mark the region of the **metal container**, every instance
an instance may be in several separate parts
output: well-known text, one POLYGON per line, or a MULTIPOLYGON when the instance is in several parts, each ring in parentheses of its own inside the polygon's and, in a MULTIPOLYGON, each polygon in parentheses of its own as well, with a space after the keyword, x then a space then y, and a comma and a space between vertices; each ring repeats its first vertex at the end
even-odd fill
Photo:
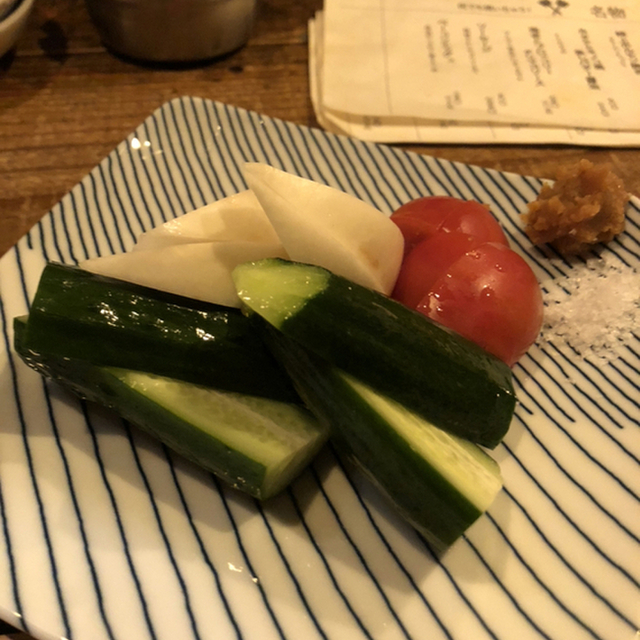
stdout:
POLYGON ((115 52, 135 59, 158 62, 188 62, 205 60, 228 53, 244 45, 249 38, 255 17, 257 0, 86 0, 90 16, 96 26, 105 45, 115 52))

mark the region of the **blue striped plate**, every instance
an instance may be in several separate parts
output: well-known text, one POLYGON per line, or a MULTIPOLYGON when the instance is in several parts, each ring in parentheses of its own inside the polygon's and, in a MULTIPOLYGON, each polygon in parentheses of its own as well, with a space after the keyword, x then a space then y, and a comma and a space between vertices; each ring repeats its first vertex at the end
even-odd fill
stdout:
MULTIPOLYGON (((444 161, 312 130, 205 100, 182 97, 162 106, 92 171, 0 261, 0 396, 2 400, 0 439, 0 616, 38 637, 83 640, 362 640, 535 640, 632 640, 637 629, 640 598, 640 392, 640 344, 637 324, 614 360, 597 365, 556 342, 541 340, 514 369, 519 403, 510 433, 494 453, 503 470, 505 488, 491 508, 442 558, 435 557, 419 536, 396 517, 367 482, 328 447, 286 493, 265 505, 232 491, 106 411, 81 403, 25 367, 13 353, 11 319, 26 312, 46 259, 73 263, 90 256, 127 250, 141 231, 245 187, 240 166, 246 160, 265 162, 350 192, 388 212, 407 199, 426 193, 447 194, 491 202, 515 249, 527 258, 548 293, 564 286, 582 267, 547 251, 531 249, 517 217, 541 187, 538 180, 444 161)), ((630 274, 640 263, 640 207, 633 199, 627 232, 599 253, 630 274)))

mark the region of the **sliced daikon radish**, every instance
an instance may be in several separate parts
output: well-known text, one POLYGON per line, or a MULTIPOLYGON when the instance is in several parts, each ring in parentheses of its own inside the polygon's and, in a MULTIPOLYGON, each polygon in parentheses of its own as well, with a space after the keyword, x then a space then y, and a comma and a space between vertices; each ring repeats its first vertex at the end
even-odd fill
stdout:
POLYGON ((398 227, 382 212, 355 197, 338 190, 282 171, 267 165, 248 162, 245 166, 245 176, 250 188, 256 195, 291 260, 320 266, 364 286, 389 294, 393 289, 402 260, 404 241, 398 227))
POLYGON ((162 246, 157 248, 100 257, 81 262, 79 266, 87 271, 195 299, 238 308, 240 304, 231 275, 234 268, 241 263, 276 256, 288 258, 280 243, 224 242, 199 242, 162 246))
POLYGON ((153 249, 173 244, 217 241, 240 242, 249 242, 275 244, 280 241, 254 193, 247 190, 214 202, 182 215, 140 235, 133 250, 153 249))

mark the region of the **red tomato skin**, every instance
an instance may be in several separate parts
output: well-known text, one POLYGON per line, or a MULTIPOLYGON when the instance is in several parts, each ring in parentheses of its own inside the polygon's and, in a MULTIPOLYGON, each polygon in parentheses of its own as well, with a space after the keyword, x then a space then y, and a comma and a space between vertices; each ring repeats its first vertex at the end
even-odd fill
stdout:
POLYGON ((452 264, 466 253, 477 247, 480 243, 470 235, 458 232, 442 233, 435 234, 418 243, 403 260, 391 297, 411 308, 415 308, 429 291, 435 282, 444 275, 452 264))
POLYGON ((405 256, 409 253, 418 243, 440 231, 453 232, 459 232, 476 237, 480 242, 497 242, 508 246, 508 240, 497 220, 492 215, 488 206, 474 201, 468 201, 448 196, 426 196, 408 202, 401 206, 390 217, 400 229, 405 240, 405 256))
POLYGON ((448 214, 440 227, 439 231, 452 232, 460 232, 475 237, 480 243, 495 243, 502 244, 508 247, 509 243, 504 231, 496 218, 492 215, 488 206, 475 202, 469 202, 469 206, 462 209, 462 207, 448 214))
POLYGON ((467 253, 451 265, 446 274, 436 281, 429 292, 416 307, 418 311, 478 344, 512 367, 536 340, 542 325, 543 315, 542 294, 535 275, 521 256, 501 244, 486 243, 467 253))
POLYGON ((391 215, 391 219, 399 228, 403 235, 405 242, 405 256, 420 242, 434 234, 438 229, 451 209, 453 199, 445 196, 427 196, 407 202, 400 207, 391 215))

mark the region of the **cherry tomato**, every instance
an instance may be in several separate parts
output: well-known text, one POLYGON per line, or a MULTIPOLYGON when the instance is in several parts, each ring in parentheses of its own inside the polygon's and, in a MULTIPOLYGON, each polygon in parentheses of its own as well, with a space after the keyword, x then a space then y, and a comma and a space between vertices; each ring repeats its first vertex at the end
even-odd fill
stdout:
POLYGON ((414 309, 429 291, 434 283, 443 275, 454 262, 466 253, 479 246, 480 242, 471 236, 460 232, 436 233, 421 241, 405 256, 400 269, 392 295, 394 299, 414 309))
POLYGON ((400 207, 392 214, 391 218, 402 231, 405 241, 405 256, 421 241, 440 231, 451 232, 457 231, 474 237, 483 242, 496 242, 508 245, 508 241, 500 225, 490 212, 489 207, 474 201, 467 201, 448 196, 426 196, 406 203, 400 207))
POLYGON ((453 198, 445 196, 429 196, 410 201, 401 206, 391 215, 391 219, 399 228, 403 235, 405 242, 405 256, 418 243, 434 234, 440 227, 446 216, 456 204, 452 202, 453 198))
POLYGON ((522 356, 536 339, 541 328, 543 315, 543 304, 541 291, 535 276, 527 264, 518 254, 501 244, 485 243, 465 254, 453 263, 444 275, 433 284, 430 291, 417 306, 418 311, 470 339, 511 366, 522 356))

